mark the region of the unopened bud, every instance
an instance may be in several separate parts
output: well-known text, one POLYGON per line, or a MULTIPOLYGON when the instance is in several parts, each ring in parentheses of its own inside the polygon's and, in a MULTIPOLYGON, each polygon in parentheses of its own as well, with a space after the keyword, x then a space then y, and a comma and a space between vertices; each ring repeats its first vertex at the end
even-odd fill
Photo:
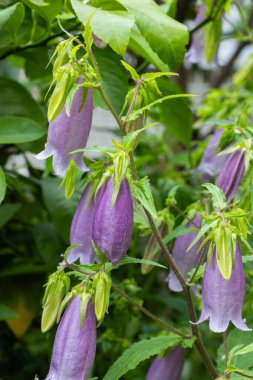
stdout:
POLYGON ((94 279, 95 291, 95 310, 96 316, 98 321, 102 321, 107 310, 108 309, 110 296, 111 284, 112 282, 110 277, 104 272, 99 272, 95 275, 94 279))
POLYGON ((46 285, 46 289, 45 294, 43 300, 43 311, 42 315, 41 328, 42 332, 45 332, 51 328, 56 321, 58 312, 63 298, 68 291, 70 286, 70 281, 68 276, 63 272, 65 271, 60 270, 50 275, 48 282, 46 285))

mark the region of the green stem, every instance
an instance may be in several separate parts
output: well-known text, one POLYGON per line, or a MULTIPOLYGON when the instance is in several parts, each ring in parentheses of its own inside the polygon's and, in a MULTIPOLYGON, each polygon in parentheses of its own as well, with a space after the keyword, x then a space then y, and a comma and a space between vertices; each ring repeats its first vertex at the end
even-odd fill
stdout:
POLYGON ((151 312, 140 304, 138 302, 128 295, 119 287, 114 284, 112 284, 112 288, 116 291, 123 297, 131 304, 135 307, 139 309, 141 311, 147 316, 158 324, 162 326, 166 331, 169 331, 174 333, 180 336, 184 339, 191 339, 191 336, 186 335, 184 334, 180 331, 169 325, 151 312))
MULTIPOLYGON (((195 310, 192 299, 191 292, 190 288, 187 283, 173 259, 170 252, 165 244, 161 235, 150 213, 146 210, 144 210, 148 219, 150 225, 153 233, 155 236, 161 249, 163 255, 165 259, 168 263, 170 267, 174 272, 182 287, 188 310, 191 322, 196 322, 197 320, 195 310)), ((193 324, 191 326, 193 334, 196 338, 195 346, 199 353, 202 359, 213 378, 218 378, 218 373, 202 341, 199 330, 197 325, 193 324)), ((101 85, 99 91, 107 106, 113 115, 118 124, 121 131, 123 135, 126 135, 125 125, 124 124, 111 104, 105 93, 101 85)), ((134 159, 133 152, 130 152, 130 165, 133 178, 135 181, 138 179, 138 175, 135 164, 134 159)), ((98 78, 101 84, 101 78, 98 65, 92 51, 90 51, 90 56, 93 63, 98 78)))

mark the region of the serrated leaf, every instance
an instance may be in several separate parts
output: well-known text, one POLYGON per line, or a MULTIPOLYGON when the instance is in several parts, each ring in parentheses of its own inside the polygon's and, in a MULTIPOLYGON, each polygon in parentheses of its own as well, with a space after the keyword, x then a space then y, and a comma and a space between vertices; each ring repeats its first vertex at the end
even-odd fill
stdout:
POLYGON ((148 124, 144 127, 133 132, 129 133, 125 136, 123 138, 121 142, 127 152, 129 152, 134 149, 136 139, 140 133, 149 128, 155 125, 157 125, 157 123, 151 123, 149 124, 148 124))
POLYGON ((125 374, 129 371, 135 368, 143 361, 153 356, 158 354, 164 350, 174 346, 178 344, 181 339, 178 335, 172 334, 166 336, 162 336, 143 340, 135 343, 126 350, 123 353, 114 363, 108 371, 103 379, 104 380, 117 380, 121 378, 125 374))
POLYGON ((222 190, 217 186, 213 184, 209 183, 206 183, 201 186, 204 187, 205 187, 212 196, 213 207, 219 211, 226 207, 226 198, 222 190))
POLYGON ((176 94, 174 95, 170 95, 157 99, 151 103, 135 111, 134 111, 129 115, 127 120, 130 121, 136 120, 140 114, 145 113, 143 112, 147 111, 154 106, 165 101, 171 99, 182 98, 194 96, 196 95, 188 94, 176 94))
POLYGON ((130 73, 131 77, 134 81, 138 81, 140 78, 139 74, 137 73, 135 69, 126 62, 122 60, 121 61, 122 65, 126 68, 126 70, 130 73))
POLYGON ((106 271, 110 271, 115 269, 121 266, 131 264, 144 264, 158 267, 163 269, 167 269, 167 267, 154 261, 150 260, 134 258, 135 257, 130 257, 126 255, 125 254, 117 264, 113 266, 111 263, 107 263, 106 266, 106 271))
POLYGON ((150 183, 148 177, 144 177, 131 185, 131 188, 132 196, 156 219, 157 215, 151 190, 150 185, 150 183))

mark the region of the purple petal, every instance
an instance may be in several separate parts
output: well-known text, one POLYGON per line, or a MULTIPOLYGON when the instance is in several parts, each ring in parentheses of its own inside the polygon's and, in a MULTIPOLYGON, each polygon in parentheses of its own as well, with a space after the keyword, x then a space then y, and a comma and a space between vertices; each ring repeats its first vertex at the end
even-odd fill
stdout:
POLYGON ((230 320, 238 328, 245 331, 249 331, 249 329, 242 318, 242 309, 245 291, 245 280, 243 266, 239 246, 237 243, 235 265, 232 271, 231 279, 226 280, 222 277, 217 264, 216 253, 213 254, 211 266, 207 261, 204 277, 203 290, 202 300, 203 298, 202 312, 199 321, 196 323, 200 323, 210 318, 209 327, 213 332, 224 332, 228 327, 230 320))
POLYGON ((222 189, 227 199, 227 203, 230 203, 232 201, 239 186, 245 170, 244 155, 244 150, 237 150, 228 156, 222 169, 216 181, 216 185, 222 189))
POLYGON ((89 203, 90 204, 86 205, 87 197, 89 193, 90 189, 90 185, 88 185, 85 190, 83 194, 80 202, 76 210, 72 221, 70 233, 70 245, 81 244, 81 246, 72 249, 68 254, 67 259, 70 264, 80 258, 80 264, 90 264, 94 262, 96 256, 92 244, 92 228, 95 210, 95 202, 94 197, 91 198, 89 203))
POLYGON ((184 350, 179 346, 174 348, 170 353, 166 355, 161 359, 157 357, 154 359, 147 373, 146 380, 179 380, 181 375, 184 361, 184 350))
POLYGON ((84 106, 82 106, 83 96, 83 89, 81 86, 75 93, 71 107, 70 116, 66 115, 66 108, 64 107, 58 117, 49 124, 48 137, 45 150, 40 153, 36 156, 39 159, 44 159, 53 155, 53 167, 56 175, 63 176, 71 160, 74 160, 78 168, 82 171, 86 171, 87 169, 83 162, 83 153, 69 154, 72 151, 86 147, 87 140, 91 129, 93 108, 92 95, 92 91, 88 89, 88 91, 84 106))
MULTIPOLYGON (((174 260, 181 272, 184 278, 187 279, 188 272, 194 268, 198 263, 200 259, 201 252, 197 254, 198 249, 202 241, 197 242, 188 252, 186 252, 188 248, 194 239, 197 235, 197 232, 190 232, 182 236, 177 237, 172 250, 172 256, 174 260)), ((168 283, 169 289, 175 292, 181 292, 182 288, 174 272, 171 270, 168 277, 168 283)), ((197 224, 200 228, 201 222, 201 218, 198 214, 191 220, 193 221, 185 226, 188 228, 196 228, 197 224)))
POLYGON ((218 152, 216 150, 219 144, 220 139, 223 132, 223 130, 219 128, 215 131, 210 140, 203 155, 198 167, 194 170, 194 172, 202 175, 203 181, 208 182, 212 180, 220 171, 223 166, 225 161, 226 161, 226 157, 222 156, 217 156, 218 152))
POLYGON ((96 319, 93 305, 89 302, 87 309, 84 324, 80 329, 80 298, 76 295, 72 300, 65 311, 57 330, 53 350, 51 364, 49 372, 45 380, 84 380, 87 378, 92 367, 95 356, 96 346, 96 319))
POLYGON ((111 204, 113 192, 113 181, 111 177, 105 184, 97 203, 95 211, 92 234, 94 242, 97 246, 114 265, 118 262, 123 254, 127 251, 131 243, 133 224, 133 204, 130 190, 128 182, 126 179, 122 181, 117 199, 113 208, 111 204))

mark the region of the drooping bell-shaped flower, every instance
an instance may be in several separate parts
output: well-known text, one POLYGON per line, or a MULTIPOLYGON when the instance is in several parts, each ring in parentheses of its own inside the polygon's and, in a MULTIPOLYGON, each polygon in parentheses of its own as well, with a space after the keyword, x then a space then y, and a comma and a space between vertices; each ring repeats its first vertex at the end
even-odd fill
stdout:
POLYGON ((92 233, 93 239, 96 245, 106 256, 113 264, 116 264, 124 253, 128 250, 131 242, 133 225, 133 203, 128 182, 125 178, 121 183, 118 195, 116 201, 112 207, 113 185, 113 179, 109 178, 103 186, 102 190, 96 205, 92 233))
POLYGON ((245 279, 242 261, 239 246, 237 243, 236 250, 236 254, 234 267, 229 281, 224 279, 219 270, 216 258, 216 253, 214 252, 212 259, 212 264, 207 262, 204 276, 202 300, 202 312, 198 323, 204 322, 205 320, 209 319, 209 328, 214 332, 220 333, 226 331, 230 321, 239 329, 246 331, 250 331, 242 317, 242 308, 245 291, 245 279))
POLYGON ((83 153, 68 154, 75 150, 80 149, 85 147, 87 142, 91 127, 93 110, 92 91, 89 89, 85 101, 83 105, 83 99, 84 91, 81 86, 76 92, 73 98, 70 111, 70 116, 67 115, 66 108, 65 106, 61 112, 49 125, 47 142, 44 150, 36 156, 39 159, 45 159, 53 155, 53 167, 56 175, 63 176, 67 169, 71 160, 73 160, 80 171, 86 171, 87 169, 83 162, 83 153))
POLYGON ((95 200, 93 196, 92 196, 87 205, 88 200, 87 198, 89 194, 90 188, 89 184, 84 191, 80 202, 76 210, 71 224, 70 235, 70 244, 73 245, 78 244, 82 244, 79 246, 74 248, 68 253, 67 257, 67 261, 71 263, 79 259, 81 264, 90 264, 94 262, 96 256, 92 244, 92 228, 95 210, 95 200))
POLYGON ((210 140, 205 150, 201 160, 198 166, 194 171, 195 173, 200 174, 204 182, 208 182, 212 180, 216 175, 218 175, 227 157, 223 156, 218 156, 218 154, 217 150, 221 136, 223 132, 223 130, 219 128, 215 131, 210 140))
POLYGON ((49 372, 45 380, 86 380, 92 367, 95 356, 96 348, 96 319, 93 305, 89 302, 87 308, 84 322, 82 327, 80 323, 80 300, 79 296, 75 296, 68 305, 61 320, 56 333, 49 372))
POLYGON ((175 348, 169 353, 162 358, 156 357, 149 368, 146 378, 146 380, 180 380, 180 378, 182 371, 184 360, 184 351, 182 347, 179 346, 175 348))
POLYGON ((227 203, 230 203, 233 199, 237 191, 239 186, 245 170, 244 155, 244 150, 237 150, 230 154, 227 158, 221 171, 216 181, 216 185, 223 191, 227 199, 227 203))
MULTIPOLYGON (((184 278, 187 279, 187 275, 189 271, 196 267, 199 261, 201 256, 201 252, 197 254, 198 249, 201 243, 201 239, 187 252, 188 248, 194 239, 197 235, 197 232, 188 232, 187 234, 177 237, 172 250, 172 256, 176 264, 184 278)), ((167 279, 168 283, 169 289, 175 292, 181 292, 182 288, 174 272, 171 270, 167 279)), ((197 215, 185 226, 188 228, 196 228, 196 225, 200 227, 201 223, 201 216, 197 215)))
MULTIPOLYGON (((203 54, 204 48, 204 35, 203 28, 200 28, 200 29, 193 33, 192 35, 192 39, 190 48, 187 55, 188 60, 192 63, 198 63, 201 58, 203 54)), ((205 14, 206 8, 205 4, 202 4, 199 9, 194 23, 196 27, 198 25, 205 19, 205 14)))

